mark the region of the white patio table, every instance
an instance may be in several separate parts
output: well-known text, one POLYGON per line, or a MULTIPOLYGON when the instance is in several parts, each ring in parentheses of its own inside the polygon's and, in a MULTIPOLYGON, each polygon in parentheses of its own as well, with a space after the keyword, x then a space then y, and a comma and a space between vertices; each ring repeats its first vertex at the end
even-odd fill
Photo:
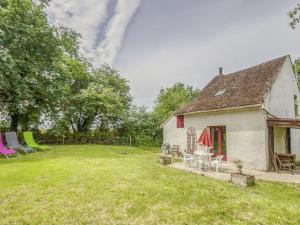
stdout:
POLYGON ((192 153, 191 158, 194 165, 194 168, 201 169, 202 163, 203 165, 203 160, 202 160, 200 155, 194 154, 193 155, 192 153))
POLYGON ((211 169, 211 158, 213 154, 213 153, 206 152, 202 151, 197 151, 193 154, 199 157, 203 162, 205 167, 209 169, 211 169))
POLYGON ((202 164, 202 161, 199 155, 195 154, 184 154, 184 164, 186 167, 187 163, 191 168, 200 169, 201 165, 199 164, 202 164))

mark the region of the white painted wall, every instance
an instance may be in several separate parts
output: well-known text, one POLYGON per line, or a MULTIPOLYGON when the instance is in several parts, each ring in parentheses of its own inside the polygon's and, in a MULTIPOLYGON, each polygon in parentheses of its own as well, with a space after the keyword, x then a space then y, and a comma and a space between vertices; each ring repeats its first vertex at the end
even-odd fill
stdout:
POLYGON ((185 128, 176 128, 176 117, 174 117, 165 124, 163 128, 163 137, 164 143, 179 144, 182 151, 186 148, 186 132, 189 127, 194 127, 197 131, 198 138, 205 127, 210 126, 226 126, 227 138, 227 153, 228 161, 231 161, 235 159, 240 159, 245 163, 245 167, 248 168, 260 170, 266 170, 267 163, 265 147, 266 143, 265 122, 264 114, 261 108, 249 109, 225 111, 221 111, 213 113, 197 113, 185 115, 185 128))
MULTIPOLYGON (((266 96, 264 105, 265 109, 273 115, 279 118, 295 118, 294 105, 294 95, 296 95, 299 103, 300 98, 299 91, 297 84, 297 80, 291 65, 291 61, 287 58, 276 80, 273 84, 271 89, 268 95, 266 96)), ((300 129, 291 129, 291 152, 296 155, 297 160, 300 160, 300 129)), ((299 108, 300 111, 300 105, 299 108)))

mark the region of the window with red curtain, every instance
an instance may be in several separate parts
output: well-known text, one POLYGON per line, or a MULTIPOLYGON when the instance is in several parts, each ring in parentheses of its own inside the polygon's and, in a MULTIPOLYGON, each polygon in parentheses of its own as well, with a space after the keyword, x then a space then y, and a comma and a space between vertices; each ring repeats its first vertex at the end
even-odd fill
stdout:
POLYGON ((177 115, 177 128, 184 128, 184 115, 177 115))

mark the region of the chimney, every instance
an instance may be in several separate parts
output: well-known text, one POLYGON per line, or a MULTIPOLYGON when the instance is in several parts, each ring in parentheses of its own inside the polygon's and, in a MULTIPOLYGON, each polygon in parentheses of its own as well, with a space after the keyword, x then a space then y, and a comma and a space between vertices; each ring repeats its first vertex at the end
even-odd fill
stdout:
POLYGON ((219 75, 223 75, 223 68, 221 67, 219 67, 219 75))

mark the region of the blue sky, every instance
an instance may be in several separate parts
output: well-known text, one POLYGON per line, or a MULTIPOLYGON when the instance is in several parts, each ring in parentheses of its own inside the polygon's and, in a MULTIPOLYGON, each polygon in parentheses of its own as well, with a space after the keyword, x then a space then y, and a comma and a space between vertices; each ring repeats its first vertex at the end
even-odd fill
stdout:
POLYGON ((142 0, 54 0, 48 10, 49 20, 55 24, 62 23, 81 33, 83 37, 81 46, 86 55, 92 58, 96 67, 105 61, 118 69, 122 75, 128 79, 132 88, 131 92, 137 105, 148 105, 150 110, 161 87, 170 86, 176 82, 181 82, 202 88, 218 73, 218 67, 222 66, 225 74, 288 54, 295 58, 300 57, 300 27, 294 31, 288 25, 289 19, 286 14, 294 6, 300 1, 294 0, 284 1, 278 0, 142 0))

